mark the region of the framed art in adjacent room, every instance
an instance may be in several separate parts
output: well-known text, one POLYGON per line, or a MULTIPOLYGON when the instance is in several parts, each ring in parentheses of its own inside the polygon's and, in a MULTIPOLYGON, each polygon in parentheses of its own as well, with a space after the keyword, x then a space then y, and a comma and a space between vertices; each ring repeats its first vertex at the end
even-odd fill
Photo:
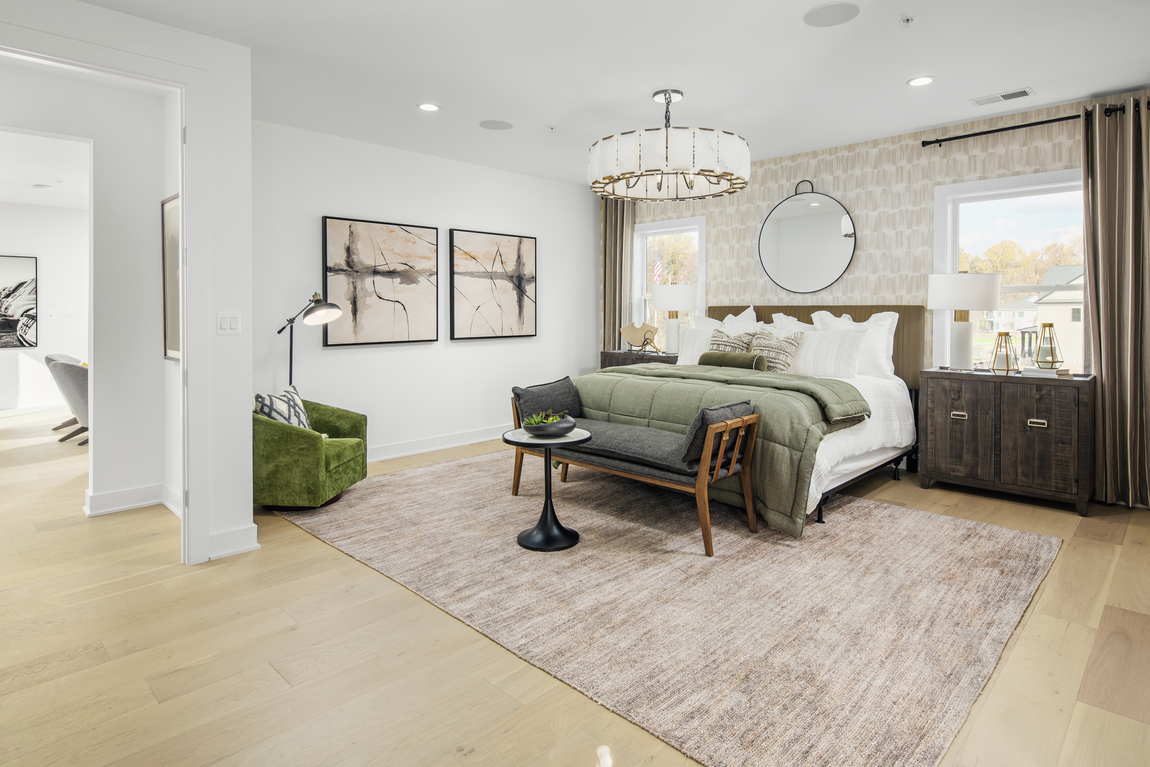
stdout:
POLYGON ((343 311, 337 319, 323 326, 324 346, 422 342, 438 340, 438 291, 437 286, 438 228, 324 216, 323 223, 324 300, 337 304, 343 311))
POLYGON ((177 193, 161 202, 162 229, 162 262, 164 337, 164 359, 180 360, 180 319, 182 315, 180 308, 180 219, 179 196, 177 193))
POLYGON ((37 347, 37 258, 29 256, 0 256, 0 348, 37 347))
POLYGON ((451 247, 451 339, 526 337, 536 336, 536 239, 532 237, 454 229, 450 231, 451 247))

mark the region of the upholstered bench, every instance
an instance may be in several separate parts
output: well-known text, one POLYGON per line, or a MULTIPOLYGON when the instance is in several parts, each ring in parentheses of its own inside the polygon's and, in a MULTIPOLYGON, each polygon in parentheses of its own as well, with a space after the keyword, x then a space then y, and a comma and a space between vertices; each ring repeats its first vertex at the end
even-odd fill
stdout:
MULTIPOLYGON (((577 427, 591 432, 592 440, 576 447, 552 450, 552 458, 562 466, 560 481, 566 481, 569 464, 585 467, 694 495, 696 500, 706 556, 713 556, 709 511, 708 485, 730 476, 740 476, 750 531, 758 532, 749 470, 752 459, 759 416, 753 413, 748 401, 701 409, 685 435, 650 427, 616 423, 583 417, 575 386, 568 377, 550 384, 513 389, 512 409, 515 428, 519 427, 523 417, 548 410, 573 414, 577 427)), ((543 456, 540 452, 516 447, 511 495, 518 495, 523 455, 543 456)))

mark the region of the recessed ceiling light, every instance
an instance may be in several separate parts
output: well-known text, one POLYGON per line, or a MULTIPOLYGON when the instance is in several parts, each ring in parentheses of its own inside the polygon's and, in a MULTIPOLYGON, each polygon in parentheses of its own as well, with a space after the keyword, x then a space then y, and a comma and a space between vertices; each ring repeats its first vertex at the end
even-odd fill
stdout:
POLYGON ((907 81, 907 85, 915 87, 925 86, 933 82, 936 78, 933 76, 918 76, 907 81))
POLYGON ((422 103, 418 105, 421 110, 431 112, 438 111, 439 107, 437 105, 430 103, 422 103))
POLYGON ((499 120, 485 120, 480 123, 480 126, 488 130, 498 131, 511 129, 513 125, 507 122, 499 120))
POLYGON ((817 27, 830 27, 843 24, 855 18, 859 14, 860 10, 858 6, 852 3, 842 2, 835 2, 816 7, 804 15, 803 20, 808 26, 817 27))
POLYGON ((813 202, 809 204, 812 207, 820 206, 820 203, 818 202, 813 202))

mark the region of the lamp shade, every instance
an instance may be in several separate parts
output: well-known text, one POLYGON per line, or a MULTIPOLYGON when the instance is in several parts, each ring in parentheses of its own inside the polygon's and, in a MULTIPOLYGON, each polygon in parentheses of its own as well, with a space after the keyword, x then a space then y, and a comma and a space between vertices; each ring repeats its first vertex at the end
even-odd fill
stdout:
POLYGON ((326 324, 338 318, 342 313, 342 309, 336 304, 329 302, 324 302, 319 293, 313 295, 311 306, 310 304, 302 314, 303 323, 310 325, 319 325, 326 324))
POLYGON ((999 308, 1000 298, 1001 274, 946 273, 929 275, 927 308, 934 310, 955 310, 994 311, 999 308))
POLYGON ((682 285, 675 284, 673 285, 655 285, 652 289, 652 310, 657 311, 670 311, 689 310, 697 307, 697 286, 692 284, 682 285))

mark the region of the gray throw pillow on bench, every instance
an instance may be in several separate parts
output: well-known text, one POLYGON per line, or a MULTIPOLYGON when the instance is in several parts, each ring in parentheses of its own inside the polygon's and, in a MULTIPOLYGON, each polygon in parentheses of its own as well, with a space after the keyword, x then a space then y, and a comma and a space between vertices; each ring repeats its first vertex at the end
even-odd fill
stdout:
POLYGON ((710 425, 733 418, 748 416, 754 412, 749 400, 701 409, 692 422, 687 431, 684 442, 685 450, 682 461, 690 466, 696 467, 701 460, 703 448, 705 443, 707 430, 710 425))
POLYGON ((556 414, 566 411, 572 418, 582 418, 582 411, 577 389, 569 376, 554 382, 526 387, 513 387, 512 391, 521 420, 536 413, 550 410, 556 414))

